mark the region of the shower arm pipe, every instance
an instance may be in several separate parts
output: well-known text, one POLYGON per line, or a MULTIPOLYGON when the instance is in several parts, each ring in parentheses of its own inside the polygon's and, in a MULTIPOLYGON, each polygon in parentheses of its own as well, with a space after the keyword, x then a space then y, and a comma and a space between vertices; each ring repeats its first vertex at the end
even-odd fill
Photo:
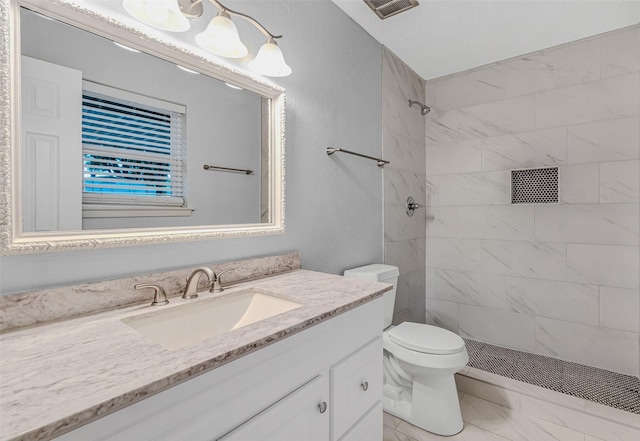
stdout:
MULTIPOLYGON (((210 2, 216 6, 220 11, 228 13, 228 14, 240 17, 250 22, 257 28, 269 39, 275 39, 282 38, 282 35, 275 35, 271 33, 261 24, 255 19, 247 15, 230 9, 223 5, 217 0, 210 0, 210 2)), ((200 2, 203 0, 196 0, 192 3, 200 2)))
POLYGON ((351 151, 344 149, 333 147, 327 147, 326 150, 327 155, 331 155, 336 152, 340 152, 349 154, 364 158, 373 160, 377 162, 378 167, 382 168, 386 165, 391 163, 389 161, 378 158, 351 151))

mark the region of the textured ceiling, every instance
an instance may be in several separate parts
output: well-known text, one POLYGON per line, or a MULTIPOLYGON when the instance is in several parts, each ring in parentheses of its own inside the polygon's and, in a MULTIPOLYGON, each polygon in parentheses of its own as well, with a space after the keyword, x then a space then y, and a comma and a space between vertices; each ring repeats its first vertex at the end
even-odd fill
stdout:
POLYGON ((640 23, 640 1, 588 0, 554 0, 550 1, 538 0, 420 0, 420 6, 381 21, 362 0, 331 0, 375 38, 398 56, 425 80, 432 79, 609 31, 640 23))

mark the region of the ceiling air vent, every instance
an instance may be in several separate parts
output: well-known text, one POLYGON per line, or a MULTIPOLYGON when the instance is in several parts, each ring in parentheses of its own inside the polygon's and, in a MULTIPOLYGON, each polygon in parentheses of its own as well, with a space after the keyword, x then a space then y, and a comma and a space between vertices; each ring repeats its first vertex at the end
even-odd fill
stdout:
POLYGON ((363 0, 380 19, 385 19, 419 5, 418 0, 363 0))

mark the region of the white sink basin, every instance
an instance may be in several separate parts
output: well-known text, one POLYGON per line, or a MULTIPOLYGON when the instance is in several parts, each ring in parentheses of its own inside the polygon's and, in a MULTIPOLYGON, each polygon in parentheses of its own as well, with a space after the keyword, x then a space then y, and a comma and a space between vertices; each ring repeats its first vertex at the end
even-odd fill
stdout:
POLYGON ((123 319, 124 323, 168 349, 172 350, 182 348, 205 340, 228 331, 239 328, 302 306, 298 303, 276 297, 255 289, 235 293, 208 300, 194 301, 193 303, 153 312, 149 314, 123 319))

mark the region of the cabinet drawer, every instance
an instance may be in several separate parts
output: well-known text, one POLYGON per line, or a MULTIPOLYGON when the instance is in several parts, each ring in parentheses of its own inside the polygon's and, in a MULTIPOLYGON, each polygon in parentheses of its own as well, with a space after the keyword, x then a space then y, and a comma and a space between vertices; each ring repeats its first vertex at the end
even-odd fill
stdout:
POLYGON ((328 393, 328 376, 322 374, 291 394, 271 406, 264 411, 223 437, 218 441, 246 441, 250 440, 273 441, 324 441, 328 439, 329 431, 329 425, 327 407, 329 400, 328 393))
POLYGON ((377 401, 381 400, 382 394, 383 373, 382 366, 382 338, 377 338, 331 368, 332 378, 332 399, 334 404, 332 410, 332 439, 337 440, 371 408, 377 401))
POLYGON ((340 439, 340 441, 364 441, 383 440, 383 414, 382 403, 378 402, 365 416, 340 439))

